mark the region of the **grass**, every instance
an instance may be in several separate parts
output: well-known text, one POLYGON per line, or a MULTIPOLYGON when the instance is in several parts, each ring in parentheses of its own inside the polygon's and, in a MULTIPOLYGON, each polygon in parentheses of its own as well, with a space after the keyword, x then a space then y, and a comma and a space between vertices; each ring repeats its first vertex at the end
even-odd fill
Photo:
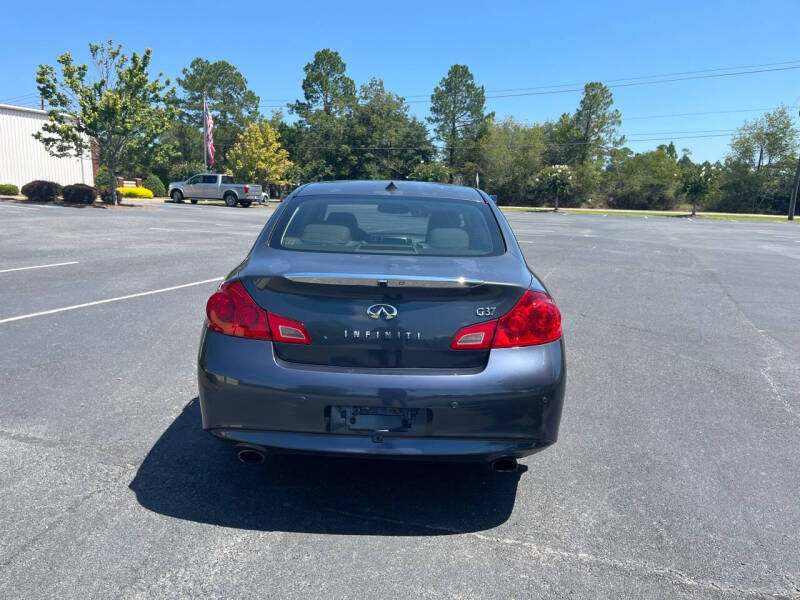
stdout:
MULTIPOLYGON (((574 214, 624 216, 688 218, 692 218, 690 212, 670 211, 628 210, 605 209, 568 208, 559 210, 559 212, 574 214)), ((733 220, 740 221, 763 221, 772 222, 789 221, 785 215, 758 215, 727 213, 708 213, 698 212, 694 218, 701 219, 733 220)), ((545 207, 501 206, 501 210, 509 212, 553 212, 552 208, 545 207)))

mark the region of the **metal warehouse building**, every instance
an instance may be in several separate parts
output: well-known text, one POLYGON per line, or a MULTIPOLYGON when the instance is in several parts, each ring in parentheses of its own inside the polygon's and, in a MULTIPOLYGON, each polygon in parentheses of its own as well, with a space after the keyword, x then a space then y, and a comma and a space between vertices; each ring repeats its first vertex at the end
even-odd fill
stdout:
POLYGON ((48 180, 64 185, 79 183, 94 185, 92 159, 89 153, 82 157, 57 158, 50 155, 42 144, 32 136, 48 121, 47 112, 43 110, 0 104, 0 183, 10 183, 21 187, 32 180, 48 180))

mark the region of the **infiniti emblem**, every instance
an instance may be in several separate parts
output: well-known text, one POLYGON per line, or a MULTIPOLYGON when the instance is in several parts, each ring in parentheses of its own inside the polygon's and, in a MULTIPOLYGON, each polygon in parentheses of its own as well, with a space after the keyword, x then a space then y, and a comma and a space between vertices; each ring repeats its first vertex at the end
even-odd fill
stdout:
POLYGON ((378 319, 382 317, 383 319, 388 320, 394 319, 397 315, 397 308, 388 304, 374 304, 367 308, 366 312, 369 317, 373 319, 378 319))

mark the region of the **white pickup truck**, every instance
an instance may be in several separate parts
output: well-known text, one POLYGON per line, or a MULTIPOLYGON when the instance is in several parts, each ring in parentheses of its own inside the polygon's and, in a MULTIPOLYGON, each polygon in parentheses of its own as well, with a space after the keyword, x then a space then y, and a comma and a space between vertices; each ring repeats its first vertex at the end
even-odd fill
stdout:
POLYGON ((192 204, 196 204, 199 200, 223 200, 227 206, 233 207, 238 204, 244 207, 250 206, 254 201, 259 202, 262 198, 262 186, 253 184, 236 184, 232 176, 226 175, 204 173, 196 175, 184 182, 173 182, 169 184, 168 195, 175 202, 183 202, 185 198, 190 200, 192 204))

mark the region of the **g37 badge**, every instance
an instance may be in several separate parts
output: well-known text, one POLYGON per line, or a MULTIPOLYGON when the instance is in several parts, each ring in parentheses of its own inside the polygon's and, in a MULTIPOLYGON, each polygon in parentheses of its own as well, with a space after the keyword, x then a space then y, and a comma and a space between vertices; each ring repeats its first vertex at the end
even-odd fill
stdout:
POLYGON ((488 306, 486 307, 478 307, 476 310, 476 315, 483 317, 490 316, 494 316, 496 311, 496 306, 488 306))

